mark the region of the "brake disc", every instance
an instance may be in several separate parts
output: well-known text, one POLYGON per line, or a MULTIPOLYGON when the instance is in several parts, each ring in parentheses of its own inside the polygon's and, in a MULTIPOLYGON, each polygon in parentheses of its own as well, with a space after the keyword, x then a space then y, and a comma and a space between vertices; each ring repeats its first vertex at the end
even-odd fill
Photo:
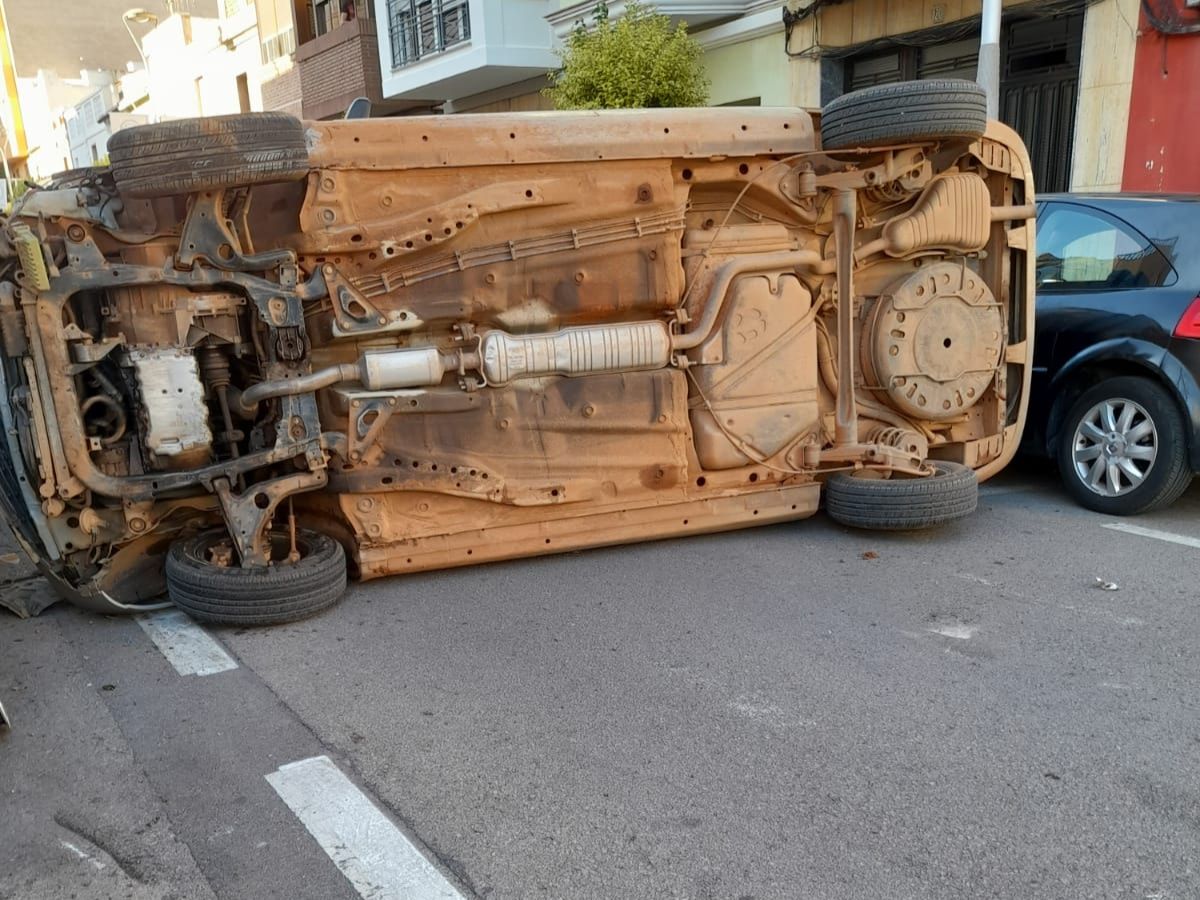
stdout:
POLYGON ((875 304, 870 327, 864 330, 863 359, 871 364, 874 384, 886 391, 891 402, 900 410, 920 419, 943 420, 956 417, 974 405, 984 394, 998 370, 1004 346, 1004 327, 1001 307, 981 278, 963 264, 940 263, 923 267, 892 283, 875 304))

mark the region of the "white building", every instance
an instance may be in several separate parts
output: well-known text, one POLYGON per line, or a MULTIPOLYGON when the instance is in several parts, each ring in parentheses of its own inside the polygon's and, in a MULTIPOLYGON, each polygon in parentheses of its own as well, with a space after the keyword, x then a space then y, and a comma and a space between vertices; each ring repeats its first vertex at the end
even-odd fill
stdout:
MULTIPOLYGON (((561 65, 556 51, 580 22, 590 22, 597 4, 595 0, 373 0, 380 27, 379 53, 384 97, 440 103, 445 112, 519 111, 549 108, 543 93, 547 73, 561 65)), ((782 48, 784 4, 779 0, 667 0, 651 4, 674 21, 685 21, 704 50, 713 84, 713 105, 754 101, 767 105, 791 105, 796 102, 787 57, 782 48), (772 42, 773 53, 754 43, 764 38, 772 42)), ((615 18, 624 11, 624 0, 609 0, 609 14, 615 18)))
MULTIPOLYGON (((107 91, 111 92, 112 77, 110 73, 99 71, 83 71, 75 78, 62 78, 54 72, 39 70, 34 77, 16 79, 20 108, 23 112, 23 129, 27 150, 26 164, 30 176, 35 179, 44 179, 54 174, 73 167, 72 141, 68 123, 75 120, 77 104, 85 103, 107 91)), ((103 108, 104 99, 97 100, 97 108, 103 108)))
POLYGON ((111 133, 108 123, 109 114, 114 104, 115 90, 112 84, 107 83, 65 113, 71 163, 71 167, 77 168, 98 164, 107 154, 107 143, 111 133))
POLYGON ((254 111, 263 109, 259 76, 261 62, 256 19, 252 0, 226 0, 220 6, 218 19, 177 12, 157 21, 141 39, 140 45, 148 67, 149 100, 147 113, 153 121, 254 111))
POLYGON ((376 17, 380 24, 379 54, 384 97, 409 100, 450 101, 446 111, 457 111, 501 98, 490 96, 500 90, 506 97, 536 93, 544 83, 544 75, 560 63, 554 52, 554 35, 546 18, 547 0, 376 0, 376 17))

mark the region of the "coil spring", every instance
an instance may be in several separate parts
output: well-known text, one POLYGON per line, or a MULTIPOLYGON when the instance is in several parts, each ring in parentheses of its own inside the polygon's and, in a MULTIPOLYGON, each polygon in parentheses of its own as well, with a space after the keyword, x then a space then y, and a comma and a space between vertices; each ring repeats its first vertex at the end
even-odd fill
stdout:
POLYGON ((918 434, 911 430, 893 426, 882 426, 873 430, 868 437, 869 442, 899 449, 907 453, 920 453, 925 443, 924 439, 918 434))

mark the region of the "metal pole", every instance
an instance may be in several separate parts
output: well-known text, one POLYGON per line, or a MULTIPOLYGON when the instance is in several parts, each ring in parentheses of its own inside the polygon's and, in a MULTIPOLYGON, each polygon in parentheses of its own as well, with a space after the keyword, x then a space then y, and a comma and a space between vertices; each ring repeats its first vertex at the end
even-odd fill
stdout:
POLYGON ((987 110, 989 118, 998 118, 1000 78, 1000 50, 999 46, 1001 18, 1002 0, 983 0, 980 44, 977 81, 985 89, 987 100, 987 110))

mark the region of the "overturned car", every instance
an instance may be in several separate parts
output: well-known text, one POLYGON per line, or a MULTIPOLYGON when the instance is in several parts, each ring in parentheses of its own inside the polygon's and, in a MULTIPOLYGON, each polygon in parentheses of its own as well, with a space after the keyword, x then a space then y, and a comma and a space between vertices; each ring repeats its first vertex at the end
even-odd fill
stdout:
POLYGON ((23 197, 3 224, 0 312, 3 439, 0 485, 5 514, 22 544, 70 600, 106 612, 143 610, 169 599, 200 619, 253 624, 299 619, 337 601, 350 573, 364 578, 797 519, 825 506, 837 521, 864 528, 915 528, 959 518, 975 509, 977 481, 1004 467, 1016 448, 1030 384, 1034 196, 1027 153, 1011 129, 986 120, 982 93, 964 81, 882 86, 838 99, 815 121, 803 110, 725 109, 469 116, 304 123, 272 112, 133 127, 111 139, 111 167, 71 172, 23 197))

